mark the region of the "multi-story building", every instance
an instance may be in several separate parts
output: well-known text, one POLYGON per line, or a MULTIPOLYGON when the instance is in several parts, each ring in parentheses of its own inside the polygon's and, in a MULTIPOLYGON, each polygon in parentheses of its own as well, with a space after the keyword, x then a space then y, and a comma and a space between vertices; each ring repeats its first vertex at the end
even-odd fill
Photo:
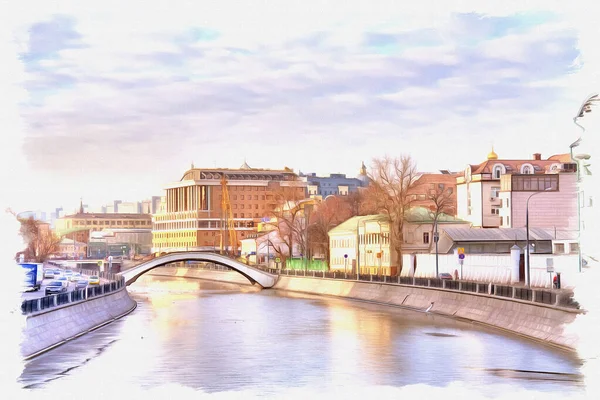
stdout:
POLYGON ((299 174, 300 177, 307 182, 308 195, 312 196, 316 196, 314 195, 325 197, 331 195, 347 195, 358 190, 359 188, 367 186, 369 181, 367 175, 366 167, 363 162, 357 178, 350 178, 343 174, 331 174, 327 177, 318 177, 315 173, 299 174))
POLYGON ((118 205, 118 209, 114 212, 121 214, 134 214, 141 213, 142 209, 142 206, 140 202, 122 202, 118 205))
MULTIPOLYGON (((263 218, 270 217, 278 204, 284 198, 296 200, 306 198, 306 181, 302 181, 291 169, 275 170, 250 168, 245 162, 240 169, 203 169, 191 167, 183 176, 180 181, 165 186, 166 195, 158 213, 153 216, 153 253, 208 247, 219 247, 224 230, 225 222, 224 217, 229 218, 222 210, 222 178, 225 176, 237 244, 250 232, 256 232, 257 225, 263 218)), ((227 244, 227 236, 222 240, 227 244)))
POLYGON ((457 206, 457 214, 458 218, 471 222, 473 227, 496 228, 505 225, 500 212, 502 204, 500 195, 501 191, 501 179, 503 175, 544 175, 559 172, 576 172, 576 164, 561 162, 561 156, 553 156, 546 160, 541 160, 541 154, 535 153, 531 160, 521 160, 499 159, 497 154, 492 150, 486 161, 477 165, 468 165, 463 175, 456 178, 457 206))
POLYGON ((60 236, 69 238, 79 242, 89 243, 89 233, 111 228, 144 228, 149 229, 152 225, 152 219, 150 214, 118 214, 96 213, 85 213, 81 212, 76 214, 70 215, 60 218, 55 221, 55 231, 60 236))
POLYGON ((435 211, 436 207, 435 202, 439 205, 443 205, 439 211, 449 215, 456 215, 457 211, 457 197, 456 192, 457 178, 462 175, 459 173, 454 173, 444 170, 437 173, 420 173, 409 193, 411 207, 424 207, 435 211))

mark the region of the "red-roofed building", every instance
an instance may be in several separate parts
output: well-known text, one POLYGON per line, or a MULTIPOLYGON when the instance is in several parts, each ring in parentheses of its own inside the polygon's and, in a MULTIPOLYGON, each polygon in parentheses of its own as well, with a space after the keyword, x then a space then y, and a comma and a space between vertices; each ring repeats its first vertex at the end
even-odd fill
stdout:
POLYGON ((493 148, 486 161, 476 165, 468 165, 464 172, 463 176, 458 177, 456 182, 457 202, 457 217, 471 222, 473 227, 493 228, 502 227, 521 227, 521 211, 516 226, 510 219, 510 211, 502 210, 503 206, 511 206, 513 210, 520 210, 524 207, 521 200, 526 198, 525 194, 529 192, 543 191, 547 187, 551 187, 550 191, 557 192, 564 186, 563 196, 566 191, 570 192, 555 206, 559 208, 566 207, 561 214, 566 221, 551 221, 565 228, 574 208, 575 218, 577 210, 576 206, 577 198, 572 184, 565 182, 576 179, 577 165, 570 160, 569 154, 553 156, 547 160, 543 160, 540 153, 534 153, 531 160, 499 159, 493 148), (501 191, 518 191, 523 193, 513 198, 518 200, 519 204, 506 204, 506 199, 512 196, 500 195, 501 191), (544 175, 541 185, 539 179, 533 179, 530 175, 544 175), (502 181, 506 184, 501 185, 502 176, 508 176, 502 181))

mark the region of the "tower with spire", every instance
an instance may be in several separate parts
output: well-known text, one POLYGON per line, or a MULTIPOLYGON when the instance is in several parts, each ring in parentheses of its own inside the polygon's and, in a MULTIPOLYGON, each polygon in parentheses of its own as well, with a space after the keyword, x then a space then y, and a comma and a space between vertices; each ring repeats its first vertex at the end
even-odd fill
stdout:
POLYGON ((82 201, 82 197, 80 197, 80 202, 79 213, 82 214, 84 213, 84 210, 82 201))

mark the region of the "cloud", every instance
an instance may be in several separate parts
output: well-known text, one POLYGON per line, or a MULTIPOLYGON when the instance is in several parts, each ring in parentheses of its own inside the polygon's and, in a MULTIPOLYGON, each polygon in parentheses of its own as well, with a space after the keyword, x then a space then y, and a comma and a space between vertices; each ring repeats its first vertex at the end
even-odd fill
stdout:
MULTIPOLYGON (((26 86, 31 100, 20 109, 29 123, 24 152, 33 167, 48 174, 73 174, 73 165, 81 166, 81 171, 104 175, 123 171, 139 177, 152 163, 163 183, 178 178, 189 161, 235 167, 246 158, 258 166, 276 168, 286 165, 305 170, 354 173, 359 163, 398 147, 423 157, 422 168, 434 170, 442 149, 432 149, 421 137, 435 138, 439 143, 458 141, 445 136, 478 132, 481 142, 473 142, 477 152, 485 154, 491 140, 499 135, 505 142, 521 138, 524 130, 535 132, 531 117, 565 101, 569 78, 578 71, 577 33, 548 6, 535 11, 510 12, 504 9, 489 10, 489 14, 467 12, 469 7, 431 11, 423 5, 400 10, 388 1, 370 12, 355 5, 339 11, 331 2, 304 3, 292 2, 270 8, 239 6, 235 18, 226 18, 224 8, 204 8, 194 11, 200 18, 191 18, 187 3, 173 13, 153 6, 146 16, 133 19, 126 9, 121 14, 98 12, 96 18, 81 8, 69 16, 46 18, 31 24, 24 59, 28 65, 26 86), (507 129, 501 121, 520 121, 507 129), (329 156, 333 145, 342 158, 329 156), (101 162, 89 162, 94 153, 101 162), (38 39, 41 33, 49 39, 45 42, 38 39)), ((446 167, 456 168, 479 160, 468 154, 456 155, 446 167)), ((563 148, 546 142, 541 150, 556 153, 563 148)), ((160 192, 160 183, 147 191, 160 192)), ((553 126, 566 127, 570 120, 553 126)))

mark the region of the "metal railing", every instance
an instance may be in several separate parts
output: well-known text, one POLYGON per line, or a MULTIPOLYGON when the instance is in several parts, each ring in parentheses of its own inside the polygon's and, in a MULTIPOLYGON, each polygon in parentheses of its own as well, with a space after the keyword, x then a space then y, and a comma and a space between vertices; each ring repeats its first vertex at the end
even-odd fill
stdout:
POLYGON ((125 278, 121 276, 95 271, 82 271, 83 275, 91 272, 90 276, 98 276, 102 279, 110 280, 108 283, 101 284, 87 287, 83 289, 62 293, 45 296, 37 299, 26 300, 22 302, 21 309, 23 314, 29 314, 60 306, 71 303, 83 301, 119 290, 125 286, 125 278))
POLYGON ((575 309, 580 309, 579 303, 573 299, 573 292, 563 289, 555 291, 497 284, 489 282, 483 282, 427 278, 360 274, 357 280, 356 274, 333 271, 314 271, 266 268, 261 266, 254 266, 264 271, 279 275, 359 281, 364 282, 377 282, 395 285, 426 287, 452 291, 484 294, 501 298, 513 299, 535 303, 575 309))

